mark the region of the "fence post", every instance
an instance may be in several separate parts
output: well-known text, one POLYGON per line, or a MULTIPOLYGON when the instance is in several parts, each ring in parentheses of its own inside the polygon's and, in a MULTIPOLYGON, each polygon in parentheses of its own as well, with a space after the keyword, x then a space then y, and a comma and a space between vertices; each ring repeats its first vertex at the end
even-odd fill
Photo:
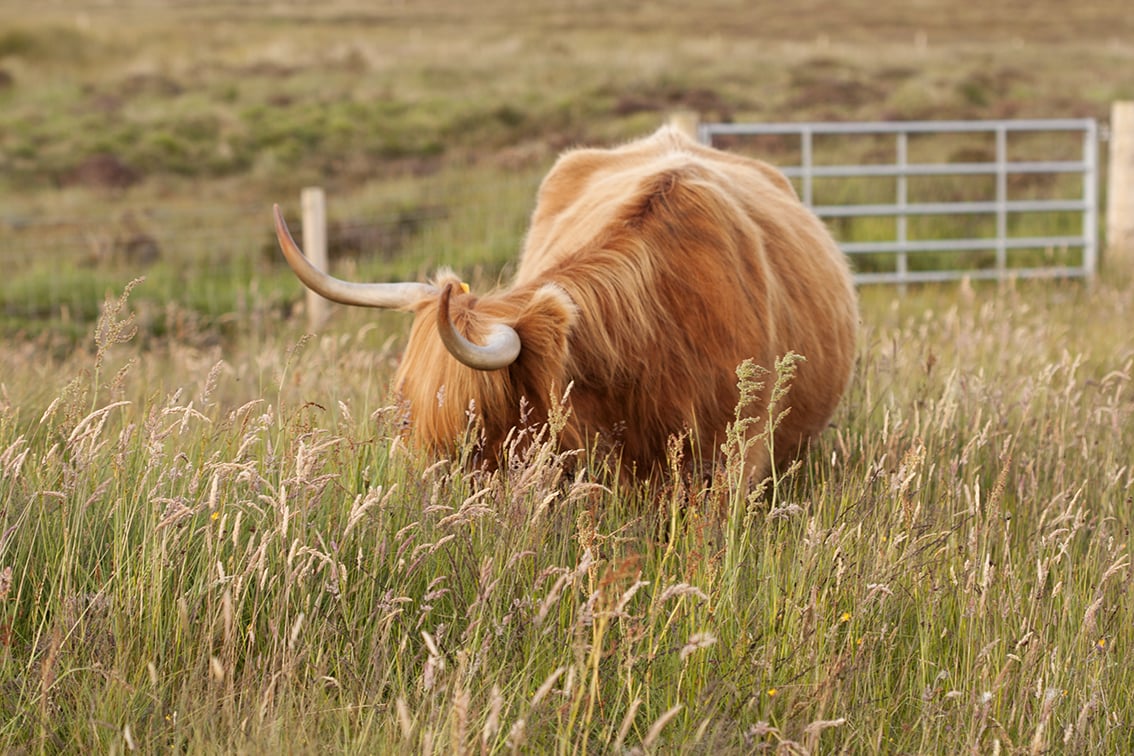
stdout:
MULTIPOLYGON (((307 187, 302 190, 301 195, 303 247, 306 256, 315 267, 326 272, 328 268, 325 199, 324 189, 317 187, 307 187)), ((308 288, 306 295, 306 305, 309 329, 314 332, 321 328, 329 315, 330 302, 308 288)))
POLYGON ((679 129, 691 138, 695 140, 699 140, 700 116, 698 112, 689 110, 684 110, 671 113, 668 120, 669 125, 679 129))
POLYGON ((1111 111, 1108 177, 1107 242, 1108 263, 1128 269, 1134 268, 1134 101, 1114 102, 1111 111))

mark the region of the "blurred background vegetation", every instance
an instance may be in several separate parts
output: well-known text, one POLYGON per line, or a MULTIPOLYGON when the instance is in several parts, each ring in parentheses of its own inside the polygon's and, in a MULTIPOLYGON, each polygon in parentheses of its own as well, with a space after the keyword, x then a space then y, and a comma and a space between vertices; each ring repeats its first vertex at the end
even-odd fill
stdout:
POLYGON ((46 340, 64 350, 89 329, 104 294, 142 273, 148 281, 133 294, 146 332, 173 334, 187 322, 219 339, 293 312, 301 293, 275 252, 268 209, 277 200, 295 217, 299 187, 316 183, 327 188, 335 273, 370 279, 421 278, 445 263, 485 286, 506 275, 522 240, 537 181, 560 150, 577 143, 608 143, 648 133, 673 110, 695 110, 708 120, 739 121, 1106 117, 1111 101, 1134 97, 1134 23, 1122 0, 915 4, 851 0, 772 7, 728 0, 704 3, 534 2, 519 12, 504 0, 302 4, 275 2, 137 2, 61 2, 0 8, 0 265, 0 333, 46 340))

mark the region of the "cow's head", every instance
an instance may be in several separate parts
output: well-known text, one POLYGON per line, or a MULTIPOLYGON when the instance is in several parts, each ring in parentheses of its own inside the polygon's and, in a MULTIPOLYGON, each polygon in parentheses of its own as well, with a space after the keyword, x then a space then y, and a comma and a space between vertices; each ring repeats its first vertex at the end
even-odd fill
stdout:
POLYGON ((435 453, 450 453, 470 425, 480 429, 491 460, 511 428, 520 424, 521 398, 531 414, 525 419, 536 424, 546 420, 549 398, 564 390, 569 331, 576 318, 575 306, 566 291, 553 284, 523 287, 478 297, 450 271, 442 271, 433 283, 358 283, 339 280, 313 266, 294 242, 277 204, 275 208, 275 226, 280 247, 297 277, 311 290, 332 301, 350 305, 412 311, 416 315, 394 385, 400 400, 406 402, 410 416, 410 435, 420 447, 435 453))

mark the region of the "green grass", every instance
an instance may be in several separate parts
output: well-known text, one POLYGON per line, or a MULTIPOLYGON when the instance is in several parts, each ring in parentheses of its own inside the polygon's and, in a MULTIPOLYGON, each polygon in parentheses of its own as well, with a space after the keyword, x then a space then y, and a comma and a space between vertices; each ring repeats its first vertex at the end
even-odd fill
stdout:
MULTIPOLYGON (((1107 325, 1132 316, 1122 288, 1069 285, 978 289, 968 300, 931 287, 895 303, 881 290, 865 291, 862 358, 835 427, 761 499, 730 486, 727 462, 717 482, 634 492, 604 486, 601 476, 564 477, 564 454, 539 442, 494 477, 416 458, 400 442, 394 414, 381 402, 393 356, 378 330, 358 322, 292 347, 275 337, 237 357, 176 346, 137 350, 128 306, 109 301, 91 351, 70 356, 44 381, 7 383, 0 411, 0 587, 1 748, 52 751, 122 750, 609 751, 617 748, 741 752, 760 746, 859 752, 1125 750, 1134 710, 1126 651, 1134 641, 1128 597, 1134 354, 1107 325)), ((14 350, 5 360, 20 374, 36 371, 14 350)))
MULTIPOLYGON (((1119 0, 1100 0, 1007 16, 997 5, 962 4, 956 12, 845 0, 816 13, 782 14, 725 2, 696 5, 609 3, 565 10, 555 3, 535 3, 520 16, 499 0, 466 5, 434 0, 386 9, 334 3, 316 10, 256 4, 68 6, 37 10, 0 9, 0 180, 0 260, 11 273, 0 285, 0 332, 37 332, 45 312, 64 329, 68 318, 91 324, 90 284, 76 281, 70 291, 44 292, 41 279, 91 252, 88 232, 121 237, 124 209, 147 218, 143 230, 160 238, 163 256, 146 275, 173 281, 183 261, 194 260, 202 276, 234 264, 241 274, 203 300, 188 288, 174 287, 162 295, 212 321, 255 298, 267 275, 254 270, 270 240, 270 203, 291 204, 303 185, 322 184, 329 191, 331 220, 371 222, 391 206, 371 201, 385 187, 396 187, 395 207, 409 195, 447 215, 417 231, 430 237, 405 249, 405 261, 378 260, 361 271, 379 277, 428 274, 439 264, 455 265, 471 280, 481 265, 491 281, 519 247, 523 225, 510 219, 480 239, 458 222, 469 214, 497 212, 495 175, 519 173, 532 187, 560 149, 576 143, 601 144, 642 135, 676 109, 696 109, 708 120, 748 121, 1106 116, 1112 101, 1134 96, 1128 71, 1130 18, 1119 0), (92 157, 113 155, 136 182, 128 188, 104 188, 84 172, 92 157)), ((961 138, 944 146, 911 142, 910 159, 979 158, 989 144, 961 138)), ((883 232, 867 223, 838 229, 845 241, 867 240, 883 232)), ((524 218, 531 210, 531 192, 506 197, 508 212, 524 218)), ((947 238, 955 229, 935 218, 918 235, 947 238)), ((927 200, 961 189, 947 186, 913 193, 927 200)), ((862 198, 892 194, 891 187, 853 189, 862 198)), ((140 271, 135 268, 116 273, 118 289, 140 271)), ((1065 157, 1059 145, 1045 145, 1041 157, 1065 157)), ((763 146, 755 151, 775 161, 782 151, 763 146)), ((846 154, 836 138, 827 151, 846 154)))

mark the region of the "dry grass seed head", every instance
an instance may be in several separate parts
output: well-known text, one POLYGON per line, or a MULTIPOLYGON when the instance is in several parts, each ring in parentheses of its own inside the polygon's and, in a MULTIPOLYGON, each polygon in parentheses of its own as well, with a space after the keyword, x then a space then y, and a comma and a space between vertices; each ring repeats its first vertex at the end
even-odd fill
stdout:
POLYGON ((137 331, 134 313, 130 313, 125 317, 120 319, 132 290, 144 281, 144 276, 132 280, 125 287, 122 294, 116 299, 107 298, 104 303, 101 314, 96 324, 94 335, 96 353, 94 366, 96 370, 100 368, 106 353, 113 344, 125 343, 133 339, 137 331))

